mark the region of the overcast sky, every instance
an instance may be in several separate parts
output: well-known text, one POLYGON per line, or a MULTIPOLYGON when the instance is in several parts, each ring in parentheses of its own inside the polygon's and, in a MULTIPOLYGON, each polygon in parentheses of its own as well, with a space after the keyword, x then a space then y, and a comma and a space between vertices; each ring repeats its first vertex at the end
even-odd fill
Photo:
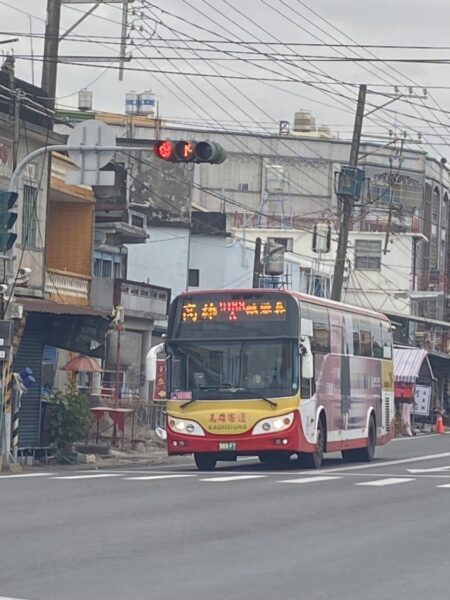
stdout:
MULTIPOLYGON (((411 84, 411 80, 422 86, 450 84, 450 65, 389 63, 397 72, 384 63, 298 62, 300 56, 356 56, 347 48, 288 46, 301 43, 324 43, 349 42, 344 33, 360 44, 427 45, 446 45, 450 8, 449 0, 389 0, 313 0, 134 0, 135 14, 129 14, 129 41, 135 42, 126 49, 135 57, 127 65, 123 82, 118 80, 117 63, 101 63, 102 67, 60 64, 58 73, 57 102, 60 106, 77 107, 77 91, 86 86, 94 92, 94 109, 123 112, 125 93, 130 90, 152 90, 160 101, 161 116, 182 121, 226 122, 228 127, 272 129, 281 118, 292 121, 294 112, 300 109, 311 110, 319 124, 324 123, 341 132, 341 137, 349 137, 353 123, 354 99, 358 89, 326 84, 334 80, 372 84, 371 91, 392 92, 392 87, 378 87, 373 84, 411 84), (193 76, 196 71, 202 74, 226 75, 289 79, 289 82, 262 82, 237 79, 206 78, 193 76), (240 40, 240 45, 220 44, 219 40, 240 40), (179 70, 190 75, 166 75, 167 70, 179 70), (287 45, 253 45, 260 40, 267 43, 282 42, 287 45), (230 61, 230 51, 242 59, 230 61), (208 43, 194 45, 192 40, 202 40, 208 43), (307 85, 300 80, 321 82, 307 85), (167 43, 176 47, 168 52, 167 43), (268 53, 286 56, 267 57, 268 53)), ((46 5, 46 0, 0 0, 2 40, 12 33, 20 37, 19 43, 2 45, 3 52, 13 48, 17 58, 16 74, 20 77, 40 84, 46 5), (32 49, 36 58, 34 62, 29 59, 32 49)), ((421 130, 434 145, 433 154, 446 155, 445 144, 450 137, 450 114, 424 109, 424 105, 450 110, 450 90, 429 90, 433 98, 412 100, 417 107, 398 101, 392 105, 390 113, 375 113, 373 121, 365 120, 365 132, 387 135, 389 128, 407 129, 412 138, 421 130), (399 113, 414 115, 415 120, 399 113)), ((60 55, 117 56, 122 4, 98 7, 60 46, 60 55)), ((371 49, 380 58, 450 58, 450 50, 419 50, 371 49)), ((65 30, 90 8, 90 4, 63 5, 61 31, 65 30)), ((370 94, 367 101, 374 105, 383 104, 387 98, 370 94)), ((366 49, 356 49, 361 56, 368 57, 366 49)))

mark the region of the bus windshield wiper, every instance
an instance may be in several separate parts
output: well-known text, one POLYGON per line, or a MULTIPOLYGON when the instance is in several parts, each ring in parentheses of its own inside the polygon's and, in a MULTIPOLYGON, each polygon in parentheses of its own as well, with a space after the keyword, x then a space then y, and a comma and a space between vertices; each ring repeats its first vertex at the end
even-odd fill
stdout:
POLYGON ((197 401, 199 399, 195 398, 192 398, 187 401, 181 404, 180 403, 180 408, 184 408, 193 403, 197 401))
POLYGON ((278 406, 277 402, 274 401, 264 396, 260 396, 261 399, 269 403, 271 406, 276 407, 278 406))

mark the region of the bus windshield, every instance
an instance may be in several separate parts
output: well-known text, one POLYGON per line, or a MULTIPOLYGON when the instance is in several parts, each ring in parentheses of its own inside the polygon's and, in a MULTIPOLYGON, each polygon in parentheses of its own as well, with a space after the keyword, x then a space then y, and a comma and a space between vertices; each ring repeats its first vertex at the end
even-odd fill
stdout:
POLYGON ((244 399, 266 397, 280 397, 296 395, 298 388, 298 357, 296 357, 297 347, 292 340, 227 341, 215 341, 181 342, 174 344, 172 361, 172 393, 179 391, 192 392, 192 398, 197 400, 208 399, 244 399))

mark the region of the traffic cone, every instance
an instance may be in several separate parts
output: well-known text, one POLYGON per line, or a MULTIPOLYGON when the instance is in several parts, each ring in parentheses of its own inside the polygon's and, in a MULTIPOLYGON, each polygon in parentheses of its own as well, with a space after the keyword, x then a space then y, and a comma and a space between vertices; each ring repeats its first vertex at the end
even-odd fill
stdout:
POLYGON ((445 432, 442 415, 438 414, 436 422, 436 433, 442 434, 445 433, 445 432))

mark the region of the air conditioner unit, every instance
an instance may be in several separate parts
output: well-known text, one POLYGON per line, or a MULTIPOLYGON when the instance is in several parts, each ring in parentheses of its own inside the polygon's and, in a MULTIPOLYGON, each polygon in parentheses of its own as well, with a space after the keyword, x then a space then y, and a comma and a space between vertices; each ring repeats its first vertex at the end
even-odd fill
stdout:
POLYGON ((32 180, 36 180, 36 165, 33 163, 29 163, 25 168, 24 174, 25 178, 32 180))
POLYGON ((23 315, 23 305, 19 304, 13 301, 10 305, 9 309, 10 313, 10 318, 13 319, 18 319, 18 320, 22 319, 23 315))
POLYGON ((143 213, 135 211, 129 211, 128 216, 128 221, 129 225, 130 225, 140 228, 144 230, 146 229, 146 217, 143 213))

